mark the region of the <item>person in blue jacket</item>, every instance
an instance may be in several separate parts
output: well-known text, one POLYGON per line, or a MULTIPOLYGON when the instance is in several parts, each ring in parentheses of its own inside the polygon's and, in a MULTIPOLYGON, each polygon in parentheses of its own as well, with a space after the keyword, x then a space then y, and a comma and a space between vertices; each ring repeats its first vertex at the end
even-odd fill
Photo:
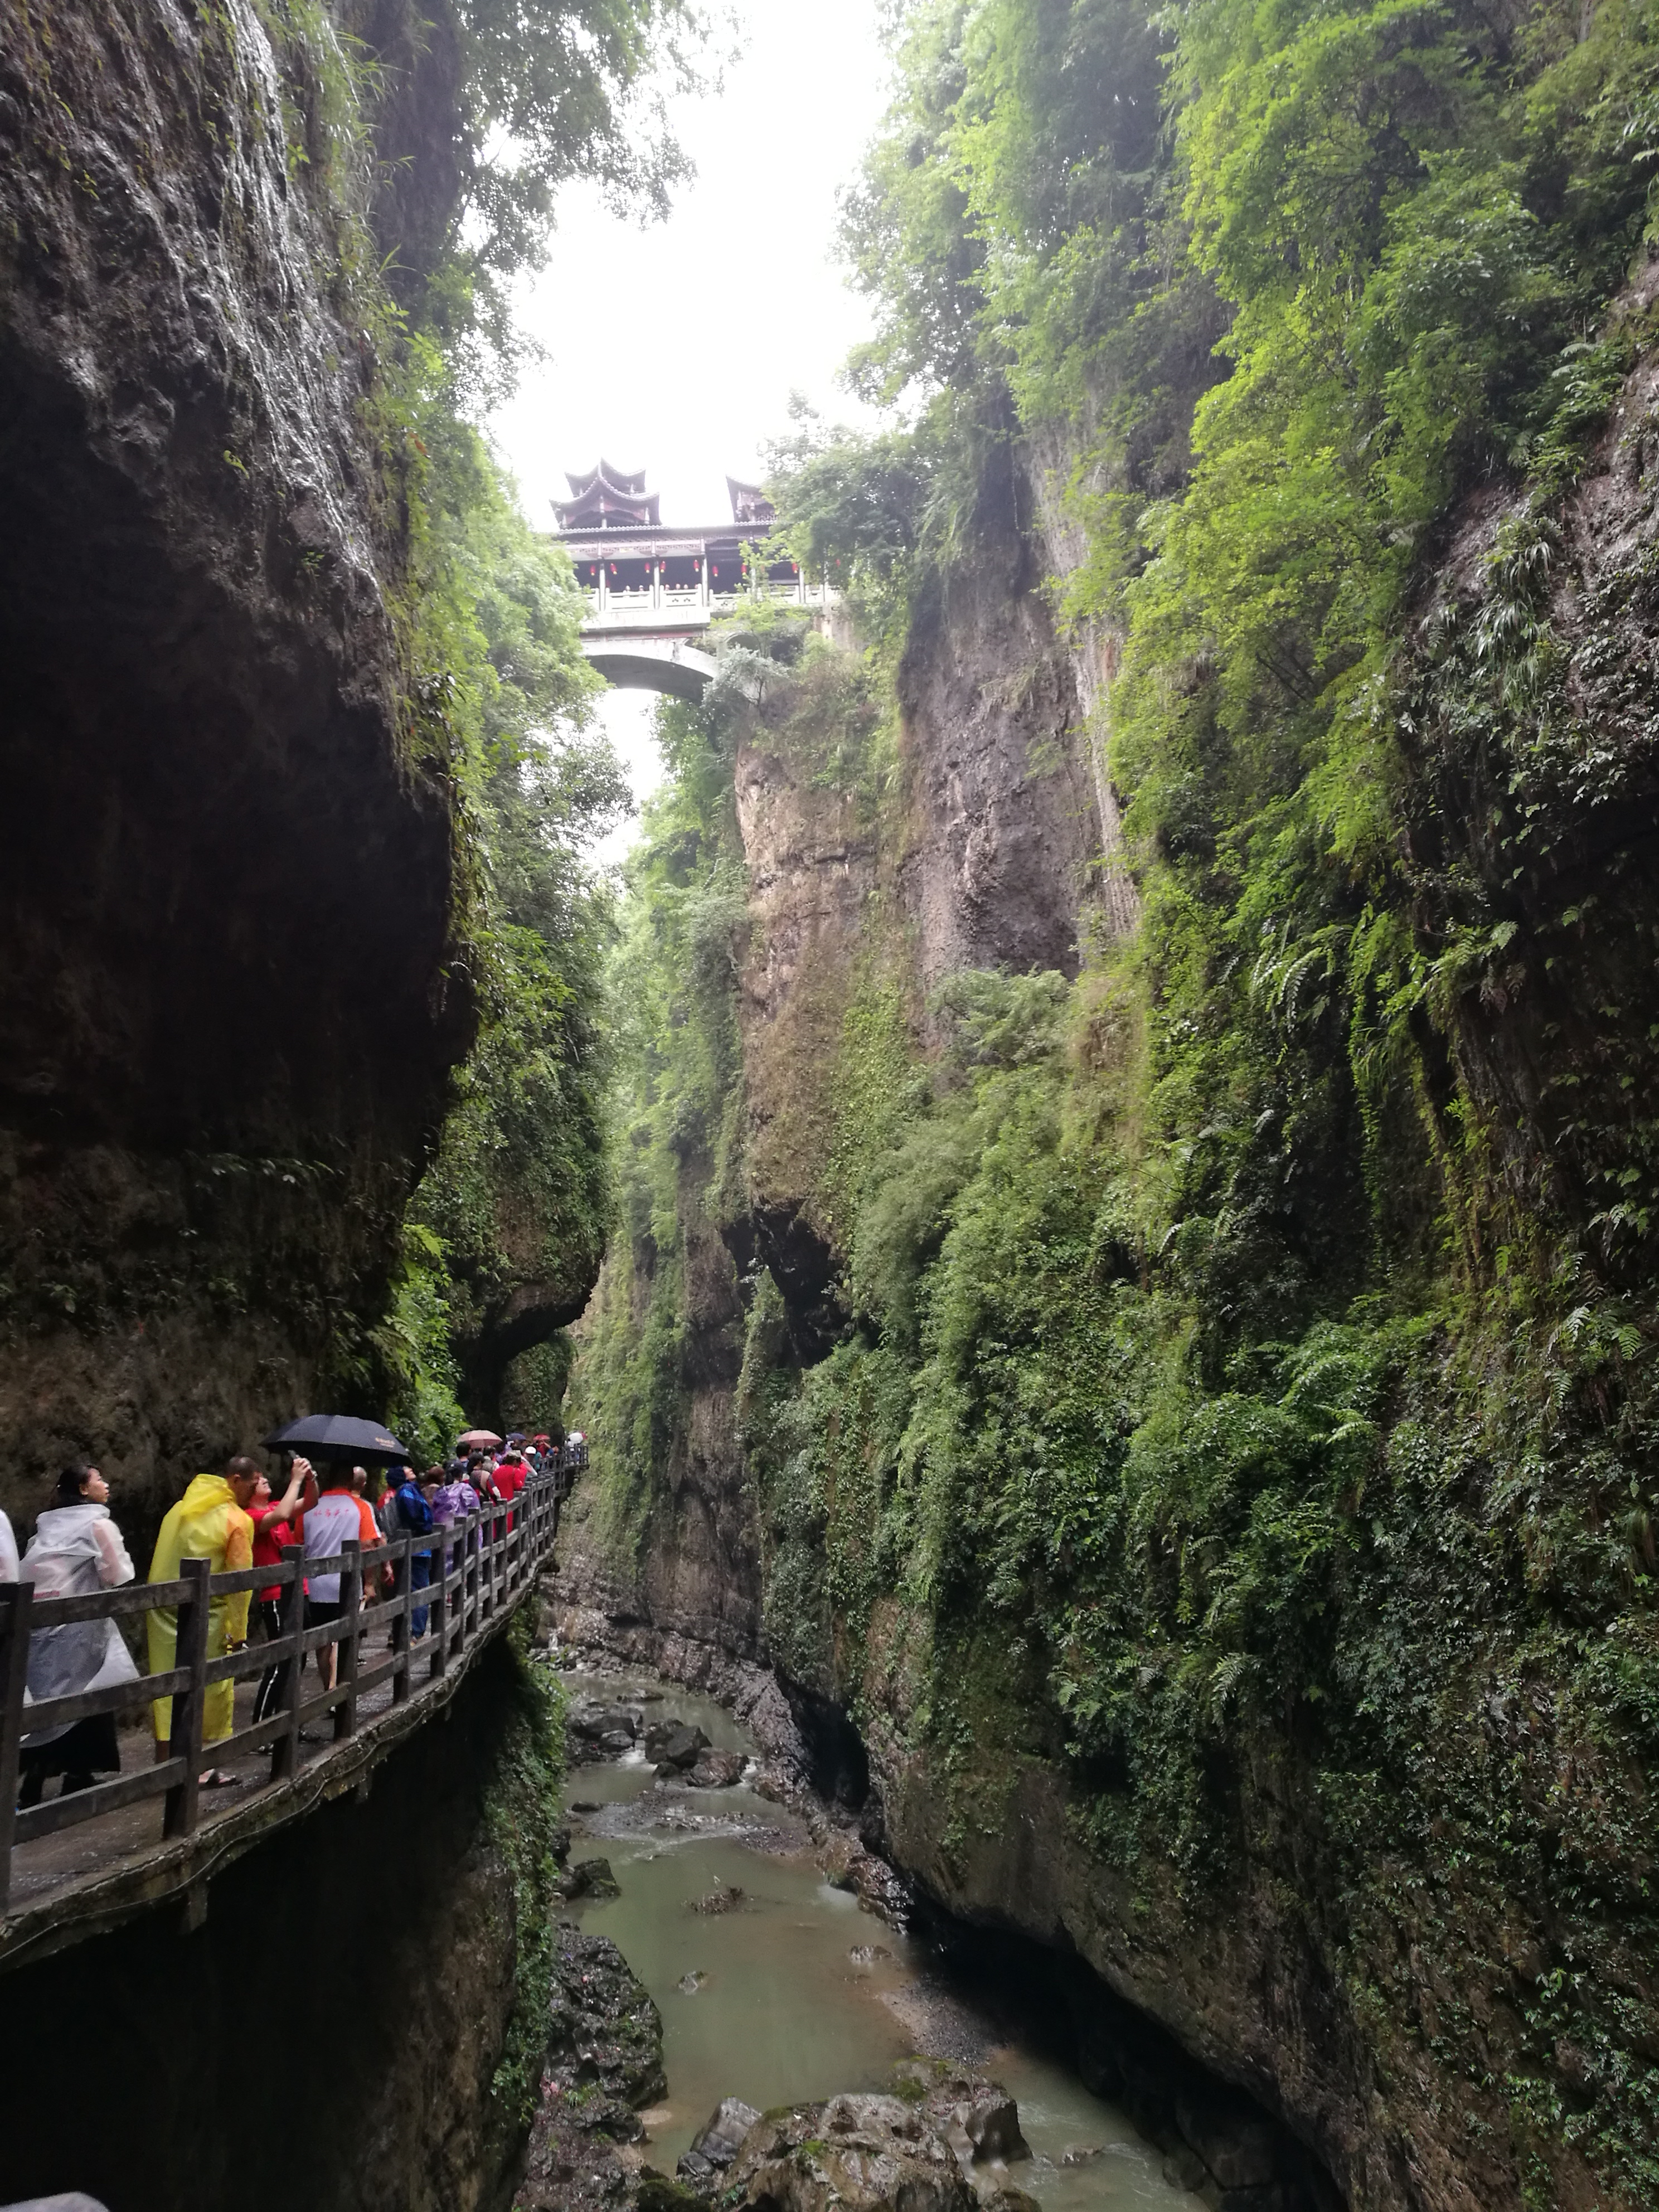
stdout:
MULTIPOLYGON (((403 1478, 394 1494, 392 1516, 395 1516, 395 1534, 430 1537, 434 1525, 427 1486, 416 1478, 412 1468, 405 1467, 401 1470, 403 1478)), ((422 1589, 430 1586, 432 1553, 428 1548, 410 1553, 410 1589, 422 1589)), ((428 1631, 429 1607, 421 1605, 411 1609, 410 1640, 422 1638, 428 1631)))

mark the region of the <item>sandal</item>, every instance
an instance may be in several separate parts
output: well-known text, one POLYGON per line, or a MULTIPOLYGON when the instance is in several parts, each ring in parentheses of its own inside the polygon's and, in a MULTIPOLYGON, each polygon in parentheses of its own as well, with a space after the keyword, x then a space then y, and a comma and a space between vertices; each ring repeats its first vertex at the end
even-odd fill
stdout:
POLYGON ((214 1767, 208 1770, 198 1778, 198 1787, 210 1789, 221 1789, 240 1786, 242 1778, 218 1767, 214 1767))

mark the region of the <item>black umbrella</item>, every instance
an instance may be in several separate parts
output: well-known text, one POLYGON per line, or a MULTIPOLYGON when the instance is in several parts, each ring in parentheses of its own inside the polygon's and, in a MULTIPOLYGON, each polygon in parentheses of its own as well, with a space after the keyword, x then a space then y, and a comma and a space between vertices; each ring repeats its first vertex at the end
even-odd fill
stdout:
POLYGON ((377 1424, 349 1417, 332 1415, 311 1415, 297 1420, 263 1440, 266 1448, 362 1460, 406 1462, 410 1457, 409 1449, 377 1424))

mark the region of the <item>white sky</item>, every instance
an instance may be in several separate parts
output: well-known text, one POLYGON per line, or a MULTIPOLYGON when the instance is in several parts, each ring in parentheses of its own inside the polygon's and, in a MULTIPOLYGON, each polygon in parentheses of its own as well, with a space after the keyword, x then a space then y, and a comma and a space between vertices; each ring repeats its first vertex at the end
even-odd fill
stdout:
MULTIPOLYGON (((798 390, 831 419, 854 419, 860 411, 835 380, 846 354, 870 329, 866 303, 847 288, 834 254, 837 188, 851 180, 886 101, 887 66, 878 29, 878 0, 839 0, 829 9, 805 0, 736 0, 741 56, 726 69, 721 94, 676 105, 672 122, 698 173, 678 191, 669 222, 648 228, 611 216, 589 193, 572 188, 562 197, 551 260, 520 300, 522 322, 548 353, 490 425, 499 453, 516 477, 532 526, 551 528, 550 500, 567 495, 565 471, 588 470, 601 455, 623 471, 646 470, 665 522, 694 525, 730 518, 725 477, 758 477, 760 441, 787 430, 788 396, 798 390)), ((660 777, 650 733, 653 694, 609 691, 603 715, 641 799, 660 777)), ((616 860, 634 835, 632 823, 598 848, 602 860, 616 860)))

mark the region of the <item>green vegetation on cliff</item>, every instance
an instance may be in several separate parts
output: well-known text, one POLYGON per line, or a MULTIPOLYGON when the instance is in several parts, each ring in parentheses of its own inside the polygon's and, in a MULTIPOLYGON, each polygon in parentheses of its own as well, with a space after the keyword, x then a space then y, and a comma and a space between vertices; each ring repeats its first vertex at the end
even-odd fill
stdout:
MULTIPOLYGON (((1658 1024, 1651 423, 1639 380, 1611 438, 1608 411, 1650 351, 1650 184, 1659 154, 1659 13, 1643 4, 1523 8, 1506 18, 1413 0, 1295 9, 1217 0, 1152 21, 1128 7, 988 0, 913 10, 902 33, 898 100, 849 210, 849 244, 880 320, 856 374, 906 414, 870 438, 796 437, 776 489, 795 550, 848 586, 886 672, 947 610, 1001 513, 1074 548, 1050 593, 1063 632, 1114 672, 1099 711, 1141 912, 1127 935, 1081 923, 1081 976, 966 972, 921 1005, 901 986, 883 1124, 844 1132, 857 1182, 825 1209, 817 1153, 799 1160, 794 1194, 831 1249, 842 1333, 805 1351, 787 1286, 752 1268, 739 1417, 764 1553, 767 1638, 778 1662, 925 1764, 952 1801, 951 1852, 997 1826, 1020 1757, 1064 1765, 1078 1842, 1124 1886, 1148 1942, 1272 1884, 1368 2051, 1399 2127, 1431 2079, 1447 2153, 1497 2201, 1638 2207, 1659 2194, 1650 1762, 1659 1701, 1653 1598, 1659 1133, 1650 1116, 1658 1024)), ((752 710, 733 696, 705 710, 698 805, 720 829, 697 992, 651 862, 633 888, 638 971, 678 981, 636 1042, 633 1248, 669 1254, 689 1192, 744 1250, 734 1133, 757 1126, 732 1054, 738 912, 724 764, 752 710)), ((623 1249, 584 1371, 607 1483, 639 1528, 688 1387, 684 1295, 668 1305, 623 1249), (597 1408, 629 1406, 626 1451, 597 1408)), ((903 851, 904 779, 875 787, 873 838, 903 851)), ((827 1056, 793 1078, 836 1095, 827 1056)))
MULTIPOLYGON (((609 896, 580 859, 580 842, 626 805, 626 789, 607 741, 585 727, 585 707, 597 684, 577 644, 580 600, 565 556, 532 532, 476 433, 438 404, 424 413, 434 589, 422 620, 441 641, 447 707, 474 875, 467 933, 482 1019, 433 1161, 411 1202, 393 1309, 372 1340, 398 1418, 418 1450, 441 1453, 468 1419, 501 1414, 508 1368, 580 1311, 601 1256, 613 1206, 601 1106, 606 1066, 599 968, 611 924, 609 896)), ((556 1407, 564 1377, 555 1370, 543 1401, 514 1410, 540 1417, 556 1407)))
POLYGON ((615 1110, 619 1222, 585 1328, 578 1413, 605 1475, 604 1522, 618 1553, 636 1554, 654 1491, 670 1457, 679 1402, 686 1323, 685 1276, 689 1253, 740 1208, 741 1065, 735 1013, 735 941, 744 924, 744 881, 732 799, 729 720, 719 703, 701 708, 665 702, 658 710, 658 732, 668 772, 663 788, 645 805, 642 836, 628 865, 629 889, 610 978, 610 1000, 619 1024, 615 1110))
POLYGON ((471 418, 510 385, 520 356, 505 286, 545 256, 555 191, 572 176, 657 210, 684 164, 645 87, 664 65, 690 83, 700 15, 675 0, 505 7, 492 0, 445 0, 436 8, 269 0, 262 11, 282 64, 289 162, 332 212, 338 300, 375 352, 363 413, 378 449, 387 526, 404 562, 387 593, 405 660, 404 729, 412 757, 442 777, 454 797, 457 854, 453 964, 465 974, 478 1006, 478 1034, 403 1228, 402 1255, 382 1320, 339 1350, 343 1383, 398 1425, 421 1454, 443 1450, 465 1419, 552 1413, 564 1382, 556 1330, 581 1310, 609 1231, 613 1200, 600 1103, 605 1077, 599 964, 611 923, 608 897, 580 860, 582 844, 627 803, 610 748, 586 724, 595 680, 577 644, 580 599, 567 558, 532 532, 471 418))

